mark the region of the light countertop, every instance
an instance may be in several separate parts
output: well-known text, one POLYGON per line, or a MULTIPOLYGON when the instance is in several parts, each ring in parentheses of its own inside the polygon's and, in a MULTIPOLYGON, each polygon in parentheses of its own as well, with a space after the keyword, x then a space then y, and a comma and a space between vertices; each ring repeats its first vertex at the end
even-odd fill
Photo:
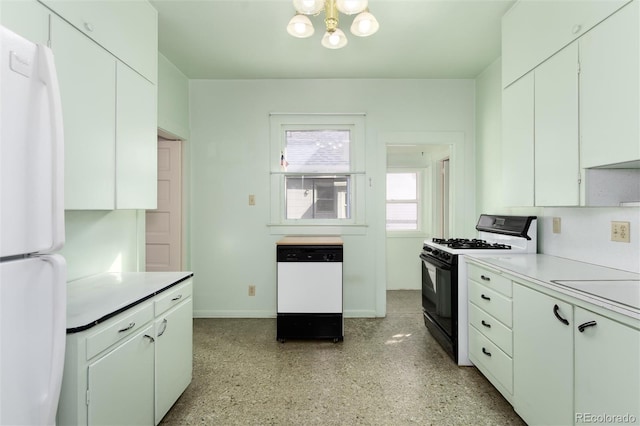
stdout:
POLYGON ((179 272, 140 272, 104 273, 77 280, 72 281, 67 284, 67 331, 80 331, 89 327, 155 295, 193 276, 192 272, 183 271, 179 272))
POLYGON ((506 254, 491 256, 475 256, 469 255, 464 257, 473 262, 501 269, 515 276, 542 286, 617 312, 631 317, 640 319, 640 274, 543 254, 524 254, 512 255, 506 254))
POLYGON ((288 236, 281 239, 277 242, 277 245, 343 245, 343 242, 342 238, 334 236, 288 236))

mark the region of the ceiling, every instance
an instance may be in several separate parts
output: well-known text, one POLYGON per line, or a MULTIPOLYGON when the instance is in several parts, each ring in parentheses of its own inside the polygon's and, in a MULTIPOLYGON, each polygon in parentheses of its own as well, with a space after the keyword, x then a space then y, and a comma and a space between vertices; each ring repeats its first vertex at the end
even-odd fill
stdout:
POLYGON ((316 30, 313 36, 307 39, 297 39, 287 34, 286 25, 294 13, 291 0, 151 0, 152 5, 158 10, 159 50, 190 79, 365 78, 474 78, 500 56, 500 19, 516 0, 369 0, 369 8, 380 23, 380 30, 370 37, 362 38, 352 35, 349 30, 353 16, 340 15, 340 26, 348 36, 349 44, 340 50, 325 49, 320 43, 324 31, 323 14, 311 18, 316 30))

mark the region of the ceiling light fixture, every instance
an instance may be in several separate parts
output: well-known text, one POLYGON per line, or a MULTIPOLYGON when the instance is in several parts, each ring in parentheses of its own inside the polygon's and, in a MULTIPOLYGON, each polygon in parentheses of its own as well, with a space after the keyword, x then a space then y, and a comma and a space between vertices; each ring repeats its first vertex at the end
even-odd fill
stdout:
POLYGON ((321 42, 323 46, 332 49, 338 49, 344 47, 348 41, 344 32, 338 28, 339 18, 339 12, 348 15, 358 14, 354 19, 350 30, 356 36, 365 37, 374 34, 379 28, 379 24, 376 19, 368 10, 368 0, 293 0, 293 5, 297 14, 288 22, 287 29, 290 35, 300 38, 310 37, 314 32, 313 25, 308 17, 310 15, 317 15, 324 10, 326 31, 321 42))

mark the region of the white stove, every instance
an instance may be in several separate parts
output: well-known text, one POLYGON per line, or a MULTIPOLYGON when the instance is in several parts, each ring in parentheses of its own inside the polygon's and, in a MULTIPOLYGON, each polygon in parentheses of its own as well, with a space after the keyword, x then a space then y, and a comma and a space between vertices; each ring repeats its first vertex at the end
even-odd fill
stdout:
POLYGON ((422 259, 422 295, 423 315, 425 324, 431 333, 459 365, 472 365, 468 357, 468 313, 467 270, 464 255, 487 256, 500 254, 537 253, 537 218, 533 216, 503 216, 482 214, 477 222, 478 237, 473 239, 441 239, 425 240, 420 258, 422 259))

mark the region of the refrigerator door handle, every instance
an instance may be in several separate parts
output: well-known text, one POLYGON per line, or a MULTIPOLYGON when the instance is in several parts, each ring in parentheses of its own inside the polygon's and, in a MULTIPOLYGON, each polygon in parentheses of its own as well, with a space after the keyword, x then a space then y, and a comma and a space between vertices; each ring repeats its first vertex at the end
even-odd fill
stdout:
POLYGON ((53 203, 52 210, 53 214, 52 223, 52 246, 46 252, 53 252, 61 249, 65 241, 64 208, 64 135, 61 98, 53 54, 51 49, 39 43, 38 46, 39 77, 46 86, 48 95, 51 118, 52 162, 53 175, 52 180, 53 203))
POLYGON ((52 327, 55 335, 53 341, 51 360, 52 365, 48 393, 50 397, 51 406, 49 408, 48 416, 43 424, 51 425, 55 425, 55 421, 58 403, 60 395, 63 374, 65 355, 66 337, 66 261, 62 256, 55 254, 40 257, 52 266, 54 279, 53 285, 54 285, 53 299, 54 307, 54 315, 52 327))

